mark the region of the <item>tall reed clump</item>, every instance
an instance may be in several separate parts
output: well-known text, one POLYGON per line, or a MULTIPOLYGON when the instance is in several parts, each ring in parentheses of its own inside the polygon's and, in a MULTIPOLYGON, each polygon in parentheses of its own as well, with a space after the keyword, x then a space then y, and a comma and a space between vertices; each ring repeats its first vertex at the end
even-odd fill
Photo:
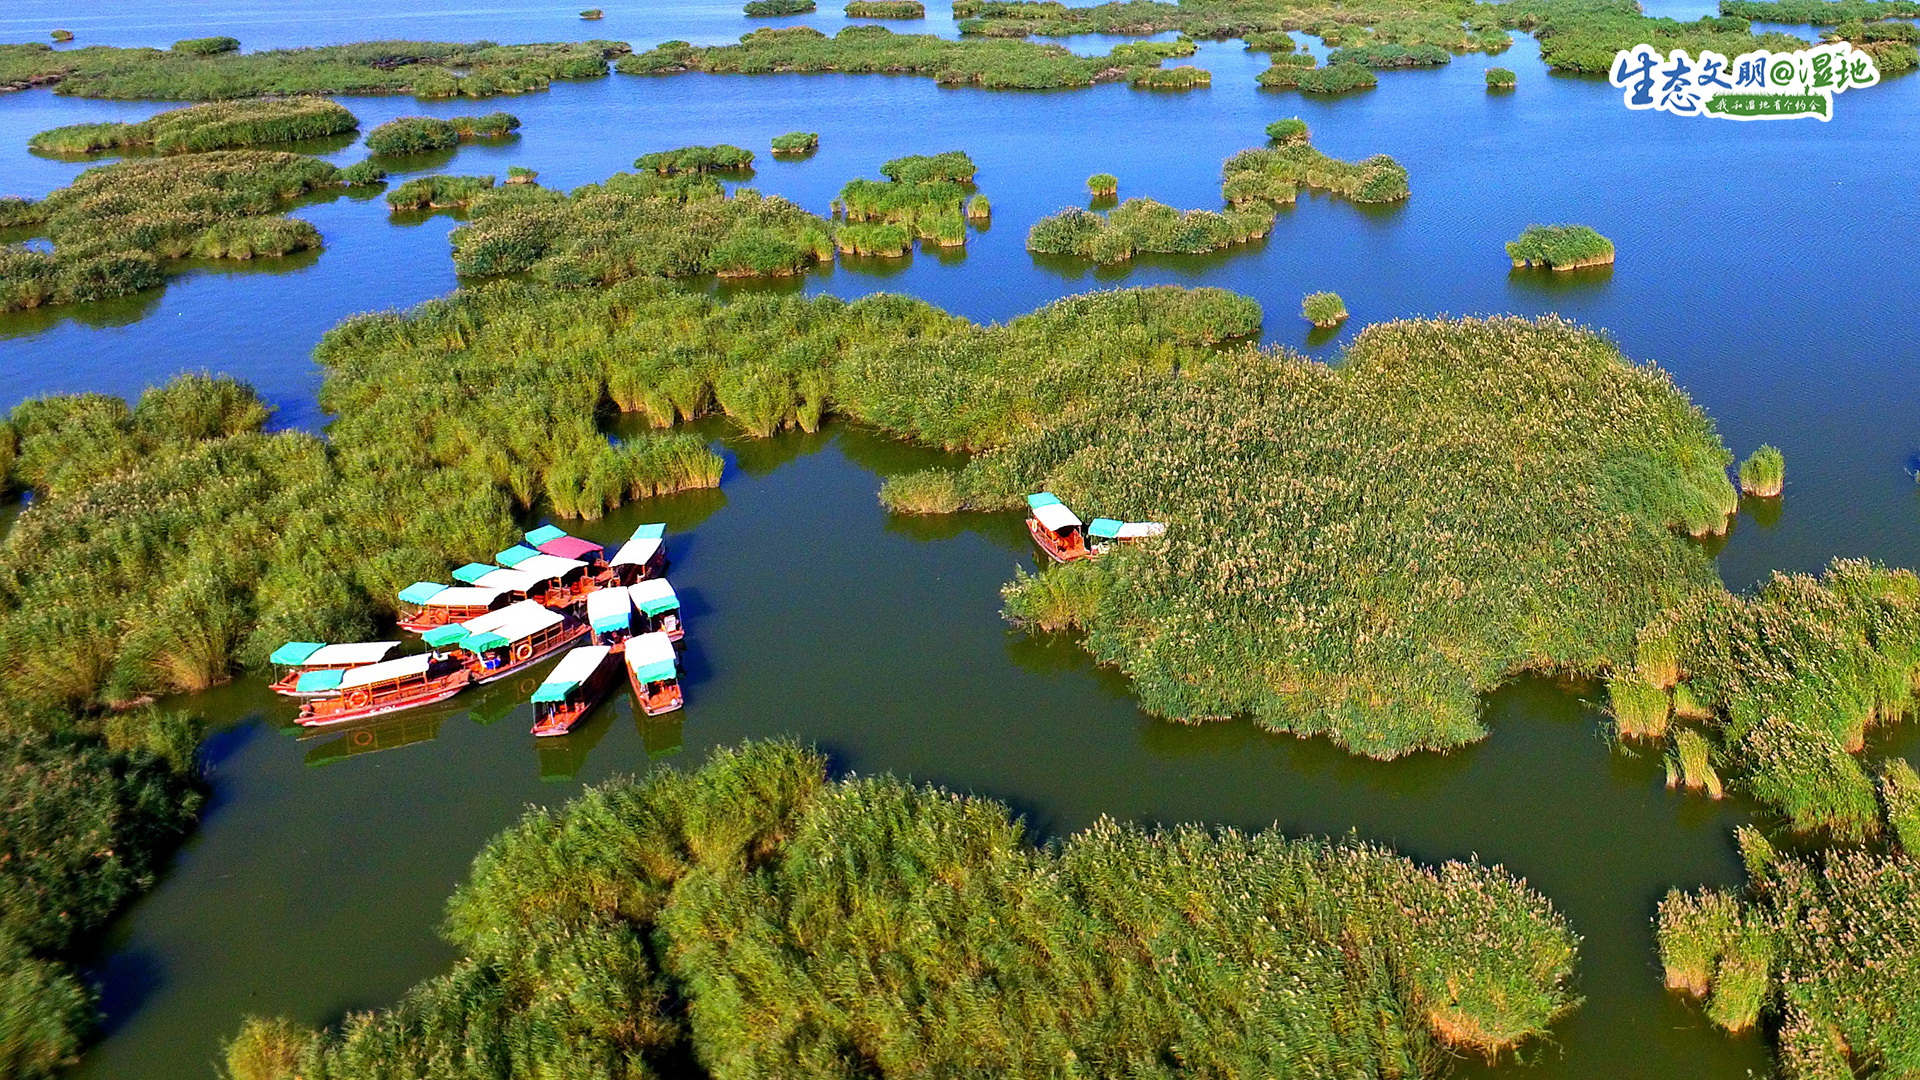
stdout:
POLYGON ((1164 1073, 1168 1046, 1200 1048, 1224 1075, 1355 1074, 1438 1077, 1454 1053, 1504 1054, 1537 1037, 1575 1005, 1569 984, 1578 941, 1549 903, 1503 870, 1465 862, 1424 868, 1379 847, 1187 826, 1154 833, 1104 820, 1052 847, 1034 848, 1004 805, 884 778, 829 781, 819 756, 778 743, 722 751, 693 775, 665 771, 592 789, 561 811, 535 811, 491 842, 449 905, 445 931, 461 958, 389 1007, 321 1032, 256 1018, 228 1048, 235 1080, 286 1080, 297 1075, 356 1080, 394 1070, 424 1076, 452 1054, 484 1075, 571 1075, 581 1062, 619 1062, 607 1075, 650 1074, 677 1060, 716 1075, 850 1075, 849 1053, 897 1075, 1048 1073, 1065 1060, 1099 1076, 1164 1073), (1207 957, 1205 979, 1167 957, 1207 957))
POLYGON ((1889 830, 1902 851, 1911 858, 1920 859, 1920 775, 1905 759, 1889 758, 1883 764, 1879 778, 1880 793, 1889 830))
POLYGON ((691 146, 646 154, 636 160, 635 167, 644 171, 667 175, 748 169, 755 158, 751 151, 727 143, 713 146, 691 146))
MULTIPOLYGON (((836 203, 846 222, 862 225, 893 224, 911 236, 946 246, 962 246, 966 240, 965 219, 982 220, 991 215, 983 197, 973 193, 974 163, 963 152, 956 151, 930 156, 916 155, 887 161, 880 168, 887 181, 856 179, 844 186, 836 203)), ((880 239, 867 231, 858 230, 841 249, 855 251, 880 239)))
POLYGON ((1546 226, 1529 226, 1516 240, 1507 243, 1506 250, 1515 267, 1539 266, 1557 270, 1568 270, 1601 265, 1611 265, 1614 261, 1613 243, 1589 227, 1580 225, 1564 225, 1546 226))
POLYGON ((1310 143, 1311 135, 1308 125, 1299 116, 1277 120, 1269 124, 1265 130, 1268 137, 1271 141, 1285 145, 1310 143))
POLYGON ((819 141, 818 133, 798 131, 794 131, 774 137, 771 141, 772 152, 777 155, 795 155, 812 153, 818 149, 819 141))
POLYGON ((56 29, 49 34, 52 41, 59 43, 67 43, 75 40, 75 36, 71 31, 63 29, 56 29))
POLYGON ((1741 463, 1738 473, 1741 490, 1747 494, 1765 498, 1777 497, 1782 493, 1784 485, 1784 457, 1781 451, 1771 445, 1763 445, 1741 463))
POLYGON ((342 186, 342 172, 324 161, 293 154, 256 151, 224 151, 121 162, 89 169, 41 201, 0 200, 0 220, 52 240, 52 254, 19 245, 0 246, 0 311, 107 298, 162 285, 166 278, 157 260, 201 256, 279 254, 321 246, 321 235, 307 222, 279 217, 286 201, 311 191, 342 186))
POLYGON ((921 19, 925 17, 925 7, 921 0, 848 0, 843 11, 847 18, 921 19))
POLYGON ((1110 198, 1116 197, 1119 189, 1119 182, 1114 175, 1106 173, 1097 173, 1090 176, 1087 181, 1087 187, 1091 196, 1097 199, 1110 198))
POLYGON ((1660 905, 1657 928, 1668 985, 1703 1000, 1706 1018, 1731 1033, 1761 1026, 1777 1044, 1777 1069, 1786 1080, 1822 1080, 1863 1075, 1889 1077, 1905 1075, 1920 1067, 1920 1048, 1913 1039, 1914 988, 1920 985, 1920 859, 1839 846, 1803 854, 1777 850, 1750 827, 1741 829, 1741 843, 1749 878, 1740 895, 1714 890, 1670 893, 1660 905))
POLYGON ((41 132, 31 137, 30 148, 41 153, 88 153, 113 149, 151 149, 164 154, 211 151, 289 142, 350 132, 358 127, 358 119, 346 108, 322 98, 304 97, 209 103, 164 112, 139 123, 106 123, 71 125, 41 132))
POLYGON ((1724 793, 1723 784, 1712 762, 1714 748, 1712 742, 1702 733, 1690 728, 1675 730, 1669 760, 1669 787, 1681 786, 1688 790, 1702 792, 1714 799, 1722 798, 1724 793))
POLYGON ((746 15, 756 17, 787 16, 812 13, 816 10, 815 0, 751 0, 743 6, 743 11, 746 15))
POLYGON ((193 760, 195 725, 187 718, 140 709, 103 723, 96 717, 23 710, 10 701, 0 717, 0 1054, 0 1070, 19 1080, 50 1080, 76 1062, 98 1020, 94 988, 75 969, 113 916, 152 885, 169 852, 193 826, 201 800, 193 760))
POLYGON ((1488 90, 1512 90, 1517 84, 1517 76, 1514 71, 1500 67, 1489 67, 1485 72, 1485 83, 1488 90))
POLYGON ((1374 155, 1354 163, 1332 158, 1303 141, 1280 145, 1244 150, 1227 159, 1223 166, 1223 195, 1230 204, 1243 205, 1258 201, 1280 203, 1292 201, 1295 185, 1327 190, 1359 203, 1385 203, 1409 197, 1408 171, 1389 155, 1374 155))
POLYGON ((1260 86, 1275 89, 1294 88, 1306 93, 1335 94, 1376 87, 1378 81, 1372 70, 1360 63, 1344 62, 1321 68, 1311 66, 1311 58, 1279 57, 1256 78, 1260 86))
POLYGON ((1326 57, 1329 69, 1345 64, 1356 64, 1375 69, 1440 66, 1451 62, 1452 54, 1448 49, 1432 44, 1405 45, 1388 42, 1349 45, 1331 49, 1326 57))
POLYGON ((1317 292, 1305 295, 1302 302, 1302 316, 1316 327, 1329 328, 1337 325, 1349 317, 1343 300, 1338 294, 1330 292, 1317 292))
POLYGON ((1094 623, 1099 610, 1101 596, 1112 579, 1111 563, 1082 560, 1031 574, 1017 568, 1014 580, 1002 587, 1003 615, 1011 625, 1050 632, 1083 630, 1094 623))
POLYGON ((1147 198, 1128 199, 1106 214, 1070 207, 1039 221, 1030 230, 1026 247, 1037 254, 1077 256, 1105 264, 1125 261, 1138 253, 1199 254, 1262 238, 1270 231, 1274 215, 1271 206, 1230 207, 1224 211, 1180 210, 1147 198))
POLYGON ((401 117, 380 125, 367 134, 365 145, 370 153, 388 155, 415 154, 451 148, 465 141, 506 137, 521 126, 519 119, 505 112, 496 112, 480 116, 458 116, 444 119, 424 116, 401 117))
POLYGON ((596 21, 604 18, 604 10, 596 8, 582 10, 579 14, 579 17, 584 20, 591 21, 596 21))
POLYGON ((385 202, 394 211, 465 207, 489 192, 495 190, 495 178, 491 176, 468 176, 432 175, 408 180, 386 193, 385 202))
POLYGON ((1115 81, 1153 86, 1160 79, 1183 85, 1205 85, 1198 69, 1180 69, 1181 74, 1153 74, 1166 58, 1193 54, 1192 42, 1140 42, 1118 45, 1106 56, 1080 56, 1063 47, 1007 38, 951 40, 928 34, 896 34, 884 27, 865 24, 846 27, 831 37, 806 26, 761 29, 746 35, 735 45, 697 46, 677 40, 619 60, 617 69, 628 74, 667 75, 691 72, 750 74, 809 72, 912 74, 928 77, 943 85, 974 85, 997 89, 1043 89, 1091 86, 1115 81))
POLYGON ((641 276, 675 277, 710 274, 726 277, 791 275, 833 255, 828 222, 779 197, 765 197, 747 187, 728 195, 717 181, 698 171, 661 176, 656 173, 616 174, 603 183, 585 185, 568 193, 527 185, 502 188, 472 202, 468 223, 451 233, 455 269, 462 275, 476 277, 528 272, 544 282, 568 288, 598 286, 641 276))

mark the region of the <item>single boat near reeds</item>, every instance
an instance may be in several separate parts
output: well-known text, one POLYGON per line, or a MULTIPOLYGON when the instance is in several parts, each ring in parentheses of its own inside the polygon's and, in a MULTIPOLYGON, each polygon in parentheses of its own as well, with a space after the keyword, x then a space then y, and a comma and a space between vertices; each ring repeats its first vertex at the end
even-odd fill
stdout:
POLYGON ((280 646, 268 658, 279 674, 269 687, 275 693, 295 697, 323 696, 338 689, 341 676, 346 670, 384 661, 400 641, 364 642, 332 644, 295 641, 280 646))
POLYGON ((619 650, 634 631, 634 607, 628 588, 615 586, 598 589, 586 598, 586 613, 591 639, 594 644, 610 646, 619 650))
POLYGON ((1761 498, 1772 498, 1781 495, 1784 485, 1784 456, 1779 449, 1770 445, 1762 445, 1739 466, 1738 474, 1740 487, 1744 493, 1761 498))
POLYGON ((399 592, 397 597, 401 606, 397 622, 401 629, 419 634, 437 627, 461 623, 499 609, 514 601, 508 590, 470 586, 449 586, 439 582, 414 582, 399 592))
POLYGON ((1029 515, 1026 525, 1035 542, 1048 557, 1058 564, 1092 556, 1081 519, 1049 492, 1028 495, 1029 515))
POLYGON ((507 677, 564 648, 588 632, 586 624, 536 602, 523 601, 460 624, 437 629, 424 639, 436 650, 457 650, 477 683, 489 683, 507 677))
POLYGON ((680 641, 684 636, 684 626, 679 599, 672 585, 666 578, 651 578, 636 584, 627 589, 633 612, 632 619, 635 633, 664 633, 673 641, 680 641))
POLYGON ((639 707, 647 716, 659 716, 682 708, 684 699, 679 680, 678 654, 668 634, 655 632, 636 636, 629 641, 624 652, 624 661, 628 670, 629 680, 639 707))
POLYGON ((600 702, 617 682, 618 663, 612 659, 616 650, 606 645, 586 645, 569 650, 530 697, 536 720, 530 732, 538 738, 565 735, 600 702))
POLYGON ((349 669, 341 673, 338 684, 328 695, 310 698, 302 706, 295 722, 301 726, 316 727, 346 723, 440 702, 453 696, 475 681, 471 670, 460 659, 440 653, 423 653, 349 669))

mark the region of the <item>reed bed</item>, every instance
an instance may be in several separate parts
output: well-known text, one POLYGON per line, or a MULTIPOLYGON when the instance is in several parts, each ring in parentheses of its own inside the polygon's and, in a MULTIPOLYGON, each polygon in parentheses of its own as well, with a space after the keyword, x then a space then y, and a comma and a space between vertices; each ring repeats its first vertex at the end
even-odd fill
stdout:
POLYGON ((59 52, 39 46, 0 45, 0 88, 54 84, 57 93, 108 99, 209 101, 288 95, 410 93, 423 98, 482 97, 547 89, 553 80, 605 76, 611 59, 631 52, 624 42, 597 41, 519 45, 380 41, 308 48, 206 54, 188 51, 101 47, 59 52))
POLYGON ((1342 62, 1322 68, 1306 67, 1289 62, 1290 58, 1276 62, 1257 78, 1261 86, 1271 88, 1294 88, 1306 93, 1335 94, 1376 87, 1378 80, 1369 68, 1358 63, 1342 62))
MULTIPOLYGON (((845 185, 835 205, 847 223, 858 225, 894 225, 909 236, 944 246, 961 246, 966 240, 965 220, 983 220, 991 214, 983 196, 973 194, 972 180, 977 168, 966 154, 956 151, 930 156, 913 156, 886 161, 880 168, 887 181, 856 179, 845 185)), ((893 234, 868 230, 855 233, 854 245, 885 243, 893 234)))
POLYGON ((1752 34, 1749 19, 1735 15, 1707 16, 1693 22, 1644 16, 1634 0, 1517 0, 1501 6, 1497 15, 1502 26, 1531 32, 1540 43, 1542 60, 1553 70, 1598 73, 1610 72, 1617 51, 1645 43, 1664 56, 1676 49, 1685 49, 1692 57, 1709 50, 1731 57, 1758 50, 1789 52, 1806 48, 1805 40, 1779 32, 1752 34))
POLYGON ((1499 67, 1489 67, 1485 72, 1485 84, 1489 90, 1511 90, 1517 85, 1517 74, 1510 69, 1499 67))
POLYGON ((1126 261, 1138 253, 1197 254, 1221 249, 1267 236, 1275 216, 1272 206, 1230 207, 1222 212, 1195 209, 1182 211, 1148 198, 1129 199, 1105 214, 1069 207, 1036 223, 1028 233, 1027 248, 1039 254, 1076 256, 1105 264, 1126 261))
POLYGON ((1894 1077, 1911 1074, 1920 1064, 1912 1020, 1916 987, 1920 987, 1920 859, 1856 848, 1831 848, 1803 854, 1778 850, 1751 828, 1741 829, 1741 846, 1749 877, 1742 894, 1710 890, 1670 893, 1660 906, 1657 926, 1668 985, 1701 999, 1708 1020, 1733 1033, 1762 1024, 1777 1044, 1776 1069, 1787 1080, 1822 1080, 1858 1076, 1894 1077))
POLYGON ((0 310, 14 310, 118 296, 163 284, 166 278, 157 261, 191 256, 218 257, 279 254, 321 246, 321 236, 309 223, 279 217, 287 200, 305 193, 343 185, 342 171, 313 157, 262 151, 222 151, 123 162, 91 168, 41 201, 0 201, 0 221, 29 228, 55 244, 51 254, 16 245, 0 247, 0 310))
POLYGON ((289 142, 350 132, 358 127, 358 119, 347 109, 323 98, 268 98, 246 101, 209 103, 163 112, 143 122, 70 125, 38 133, 29 142, 30 148, 41 153, 77 154, 120 149, 149 149, 165 154, 214 151, 289 142))
POLYGON ((1223 165, 1223 195, 1230 205, 1293 201, 1295 185, 1327 190, 1357 203, 1380 203, 1397 201, 1409 197, 1408 171, 1389 155, 1373 155, 1354 164, 1332 158, 1306 143, 1291 143, 1277 146, 1248 149, 1233 155, 1223 165))
POLYGON ((1562 271, 1602 265, 1611 265, 1614 261, 1614 248, 1612 242, 1591 228, 1581 225, 1533 225, 1524 230, 1520 236, 1506 244, 1506 251, 1515 267, 1537 266, 1562 271))
POLYGON ((1441 66, 1451 62, 1453 54, 1445 48, 1430 44, 1404 45, 1392 43, 1370 43, 1345 46, 1333 49, 1327 54, 1326 61, 1330 69, 1348 62, 1375 69, 1441 66))
POLYGON ((635 168, 664 175, 750 169, 755 155, 750 151, 727 143, 714 146, 692 146, 645 154, 635 161, 635 168))
POLYGON ((1771 445, 1763 445, 1741 463, 1738 473, 1740 485, 1743 492, 1757 497, 1768 498, 1780 496, 1784 487, 1784 457, 1781 451, 1771 445))
POLYGON ((448 149, 467 141, 505 137, 521 127, 520 119, 504 112, 496 112, 482 116, 460 116, 443 119, 423 116, 401 117, 380 125, 368 133, 365 142, 369 153, 387 155, 416 154, 448 149))
POLYGON ((1920 17, 1920 3, 1913 0, 1720 0, 1719 11, 1721 15, 1745 18, 1754 21, 1816 25, 1835 25, 1851 21, 1870 21, 1884 19, 1920 17))
POLYGON ((921 0, 848 0, 843 11, 847 18, 919 19, 925 17, 925 7, 921 0))
POLYGON ((743 7, 744 14, 751 17, 763 17, 788 16, 813 13, 816 9, 815 0, 750 0, 743 7))
POLYGON ((593 8, 583 10, 579 13, 579 17, 584 20, 591 21, 596 21, 604 18, 604 9, 593 8))
POLYGON ((1338 294, 1330 292, 1318 292, 1305 295, 1302 302, 1302 316, 1315 326, 1321 328, 1329 328, 1337 325, 1348 318, 1348 313, 1343 300, 1338 294))
POLYGON ((1119 185, 1118 179, 1110 173, 1097 173, 1090 176, 1086 182, 1088 190, 1091 196, 1097 199, 1110 198, 1117 196, 1119 185))
POLYGON ((845 27, 832 37, 806 26, 762 29, 743 36, 739 45, 697 46, 677 41, 621 59, 615 66, 622 73, 657 75, 697 72, 736 74, 801 73, 875 73, 923 75, 945 85, 973 85, 1002 89, 1040 89, 1087 86, 1135 79, 1170 57, 1192 54, 1191 43, 1141 43, 1118 45, 1106 56, 1080 57, 1063 47, 1016 40, 946 39, 931 35, 903 35, 875 25, 845 27))
POLYGON ((1310 143, 1311 137, 1310 129, 1304 120, 1298 117, 1278 119, 1265 128, 1268 140, 1285 145, 1306 144, 1310 143))
POLYGON ((1920 775, 1911 764, 1901 758, 1889 758, 1883 763, 1879 778, 1879 785, 1888 831, 1901 850, 1911 858, 1920 859, 1920 775))
POLYGON ((832 255, 831 224, 779 197, 764 197, 750 187, 736 190, 730 197, 712 177, 697 171, 664 176, 655 173, 623 174, 565 193, 532 186, 507 187, 474 201, 468 223, 451 234, 455 269, 464 276, 482 277, 525 272, 551 284, 573 288, 601 285, 641 276, 678 277, 710 273, 728 277, 793 275, 832 255))
POLYGON ((818 133, 810 132, 794 131, 774 137, 771 141, 771 151, 777 155, 795 155, 812 153, 818 149, 819 141, 818 133))
POLYGON ((50 34, 51 40, 58 43, 66 43, 75 40, 75 36, 71 31, 63 29, 55 29, 50 34))
POLYGON ((385 200, 391 211, 402 211, 430 209, 464 208, 496 189, 494 176, 470 176, 432 175, 408 180, 386 193, 385 200))
POLYGON ((1576 1003, 1568 984, 1579 941, 1547 902, 1505 871, 1467 862, 1425 868, 1377 847, 1190 826, 1151 832, 1104 821, 1051 847, 1034 848, 1004 805, 884 778, 828 780, 820 757, 784 744, 725 749, 693 775, 666 771, 598 787, 559 811, 537 810, 492 841, 450 903, 444 932, 461 954, 449 971, 419 984, 393 1006, 318 1032, 277 1020, 251 1020, 228 1049, 234 1080, 479 1075, 654 1075, 676 1060, 717 1076, 1039 1075, 1068 1063, 1090 1076, 1263 1075, 1439 1076, 1453 1053, 1501 1054, 1541 1036, 1576 1003))

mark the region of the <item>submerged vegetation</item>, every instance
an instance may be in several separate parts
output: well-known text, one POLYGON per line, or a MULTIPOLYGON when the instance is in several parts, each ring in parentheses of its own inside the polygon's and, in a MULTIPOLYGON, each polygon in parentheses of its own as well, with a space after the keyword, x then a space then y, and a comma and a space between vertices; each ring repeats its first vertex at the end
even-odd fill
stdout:
POLYGON ((322 238, 310 223, 281 216, 288 199, 314 190, 340 186, 350 179, 324 160, 292 154, 260 151, 222 151, 129 161, 91 168, 40 202, 0 198, 0 226, 23 228, 53 241, 51 254, 22 245, 0 246, 0 311, 113 297, 161 285, 165 279, 158 260, 188 257, 221 258, 278 255, 320 246, 322 238))
POLYGON ((506 137, 522 125, 518 118, 504 111, 478 116, 458 116, 444 119, 420 116, 400 117, 382 124, 368 133, 365 143, 369 153, 389 155, 414 154, 452 148, 463 141, 506 137))
POLYGON ((214 102, 163 112, 138 123, 98 123, 71 125, 40 132, 30 139, 30 149, 44 153, 74 154, 126 149, 149 149, 164 154, 212 151, 291 142, 354 131, 359 120, 346 108, 320 97, 262 99, 238 102, 214 102))
POLYGON ((386 41, 244 53, 229 50, 211 54, 189 51, 102 47, 57 52, 44 45, 0 45, 0 89, 54 84, 57 93, 96 98, 206 101, 257 97, 264 95, 409 93, 425 98, 479 97, 546 89, 552 80, 604 76, 610 59, 630 52, 627 44, 608 41, 513 45, 386 41))
POLYGON ((1583 225, 1533 225, 1524 230, 1518 238, 1506 244, 1506 251, 1515 267, 1537 266, 1561 271, 1614 263, 1614 247, 1612 242, 1591 228, 1583 225))
POLYGON ((1069 1062, 1090 1076, 1319 1075, 1420 1078, 1439 1075, 1452 1053, 1498 1055, 1539 1036, 1575 1003, 1568 984, 1578 941, 1547 902, 1504 871, 1466 862, 1423 868, 1377 847, 1187 826, 1153 833, 1104 820, 1050 848, 1034 848, 1004 805, 884 778, 828 780, 820 757, 783 744, 748 744, 687 775, 665 770, 592 789, 559 812, 537 810, 492 841, 450 903, 444 933, 461 953, 449 972, 419 984, 390 1009, 352 1016, 339 1030, 313 1031, 282 1021, 251 1019, 227 1050, 234 1080, 443 1075, 435 1063, 459 1058, 463 1074, 649 1076, 680 1060, 718 1076, 1041 1075, 1069 1062))
MULTIPOLYGON (((815 73, 831 72, 927 75, 943 85, 973 84, 989 88, 1039 89, 1084 86, 1121 81, 1138 84, 1152 80, 1165 58, 1192 54, 1192 43, 1130 43, 1117 46, 1106 56, 1081 57, 1062 47, 1015 40, 945 39, 936 36, 896 34, 881 26, 859 25, 844 28, 832 37, 805 26, 763 29, 744 35, 738 45, 698 46, 677 40, 619 60, 617 70, 631 74, 671 74, 685 72, 756 74, 784 72, 815 73)), ((1173 80, 1182 83, 1198 76, 1182 74, 1173 80)))
POLYGON ((1864 849, 1832 848, 1804 855, 1777 849, 1755 829, 1742 828, 1739 840, 1749 879, 1741 895, 1715 889, 1670 893, 1659 907, 1658 937, 1667 986, 1702 1000, 1707 1019, 1729 1032, 1741 1032, 1762 1024, 1777 1038, 1779 1074, 1788 1080, 1839 1080, 1854 1077, 1901 1078, 1920 1068, 1915 989, 1920 986, 1920 860, 1911 849, 1883 854, 1864 849))

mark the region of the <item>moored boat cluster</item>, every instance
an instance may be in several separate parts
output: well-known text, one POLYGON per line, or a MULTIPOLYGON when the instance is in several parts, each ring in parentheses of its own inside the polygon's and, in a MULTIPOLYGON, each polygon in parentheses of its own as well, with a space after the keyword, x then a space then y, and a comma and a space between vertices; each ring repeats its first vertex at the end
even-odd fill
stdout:
POLYGON ((296 722, 307 727, 340 725, 444 701, 468 687, 499 681, 561 653, 567 653, 532 694, 536 736, 565 735, 608 694, 623 662, 640 708, 651 717, 681 708, 679 650, 685 631, 678 597, 668 580, 663 524, 642 525, 615 552, 549 525, 528 532, 522 542, 494 555, 494 563, 470 563, 452 572, 455 583, 417 582, 400 591, 399 628, 419 635, 425 651, 389 658, 401 641, 330 644, 290 641, 270 658, 282 671, 271 689, 303 700, 296 722))

